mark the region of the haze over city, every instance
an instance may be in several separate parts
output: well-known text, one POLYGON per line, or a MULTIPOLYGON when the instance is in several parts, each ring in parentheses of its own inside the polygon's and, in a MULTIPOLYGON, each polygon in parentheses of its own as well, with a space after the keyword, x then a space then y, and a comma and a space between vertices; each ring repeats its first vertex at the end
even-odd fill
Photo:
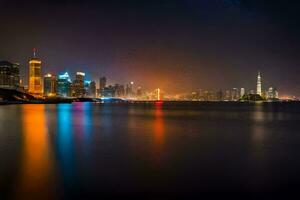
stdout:
POLYGON ((0 14, 1 31, 0 40, 1 45, 0 54, 1 59, 20 63, 21 75, 25 84, 28 80, 28 61, 32 56, 32 48, 37 48, 39 57, 43 62, 43 73, 51 72, 56 73, 67 71, 74 74, 78 71, 84 71, 89 79, 98 80, 100 76, 106 76, 111 83, 127 83, 134 81, 146 89, 162 88, 169 92, 189 92, 200 89, 223 89, 237 87, 242 87, 255 90, 257 70, 261 71, 263 75, 263 83, 266 87, 273 86, 278 88, 282 94, 299 96, 300 90, 298 74, 300 61, 298 55, 300 40, 298 36, 300 31, 297 24, 300 20, 297 13, 300 4, 296 3, 291 7, 288 1, 272 1, 272 2, 253 0, 208 0, 196 1, 192 0, 182 1, 178 0, 170 1, 163 0, 149 1, 92 1, 37 1, 15 2, 3 0, 0 5, 3 9, 0 14))

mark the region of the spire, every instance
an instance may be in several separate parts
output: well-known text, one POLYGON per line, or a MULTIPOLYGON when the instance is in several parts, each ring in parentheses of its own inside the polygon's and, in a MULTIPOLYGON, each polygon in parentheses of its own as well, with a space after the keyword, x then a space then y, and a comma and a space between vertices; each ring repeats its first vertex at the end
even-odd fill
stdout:
POLYGON ((33 48, 33 58, 36 58, 36 48, 33 48))

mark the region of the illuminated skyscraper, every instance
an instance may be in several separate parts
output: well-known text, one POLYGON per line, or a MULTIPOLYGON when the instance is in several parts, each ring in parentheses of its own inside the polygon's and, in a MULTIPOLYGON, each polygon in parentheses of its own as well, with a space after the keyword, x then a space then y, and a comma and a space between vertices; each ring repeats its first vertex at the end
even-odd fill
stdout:
POLYGON ((240 97, 240 96, 239 92, 237 88, 233 88, 231 91, 231 99, 229 100, 233 101, 237 101, 240 97))
POLYGON ((63 97, 69 97, 71 94, 71 81, 68 73, 67 72, 58 76, 57 85, 57 95, 63 97))
POLYGON ((34 48, 33 53, 33 57, 29 62, 29 93, 40 95, 43 94, 42 77, 42 64, 41 60, 37 59, 36 56, 36 51, 34 48))
POLYGON ((267 99, 278 99, 279 98, 277 89, 273 87, 270 87, 267 92, 267 99))
POLYGON ((0 64, 0 87, 11 88, 18 88, 20 85, 20 72, 19 74, 20 69, 20 65, 16 63, 12 63, 7 61, 1 61, 0 64))
POLYGON ((56 95, 57 87, 57 83, 56 76, 53 75, 48 73, 44 77, 44 96, 54 96, 56 95))
POLYGON ((74 95, 77 97, 84 97, 86 92, 85 91, 84 80, 85 82, 85 73, 81 72, 77 72, 76 74, 76 78, 73 83, 74 91, 74 95))
POLYGON ((245 94, 245 88, 241 88, 240 91, 240 97, 242 98, 245 94))
POLYGON ((126 89, 125 90, 127 98, 128 97, 133 97, 134 91, 133 93, 133 88, 134 82, 130 82, 130 83, 126 85, 126 89))
POLYGON ((262 87, 261 76, 260 72, 258 72, 257 81, 257 88, 256 93, 261 96, 262 94, 262 87))

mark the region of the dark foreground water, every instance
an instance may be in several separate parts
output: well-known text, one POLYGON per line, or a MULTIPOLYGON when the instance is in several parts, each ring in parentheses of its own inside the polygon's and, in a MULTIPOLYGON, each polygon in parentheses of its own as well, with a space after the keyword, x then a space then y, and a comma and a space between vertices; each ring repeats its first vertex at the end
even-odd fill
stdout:
POLYGON ((13 105, 0 107, 0 199, 93 199, 120 198, 159 199, 174 198, 192 199, 192 197, 239 197, 240 199, 279 196, 287 197, 297 193, 300 183, 300 103, 258 104, 221 103, 149 104, 115 105, 100 105, 89 103, 76 103, 74 104, 46 105, 13 105))

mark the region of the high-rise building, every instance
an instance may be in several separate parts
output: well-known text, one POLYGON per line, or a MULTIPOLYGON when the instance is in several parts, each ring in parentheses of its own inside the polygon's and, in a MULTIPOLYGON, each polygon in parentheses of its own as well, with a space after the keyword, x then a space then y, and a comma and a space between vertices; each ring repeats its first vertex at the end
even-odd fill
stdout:
POLYGON ((11 88, 18 88, 20 85, 20 65, 16 63, 12 63, 7 61, 1 61, 0 64, 0 87, 11 88))
POLYGON ((133 93, 133 88, 134 82, 130 82, 130 83, 126 85, 126 89, 125 90, 127 98, 128 97, 133 97, 134 91, 133 93))
POLYGON ((262 94, 262 83, 260 71, 258 72, 257 81, 257 88, 256 93, 261 96, 262 94))
POLYGON ((71 80, 69 75, 67 72, 58 76, 57 85, 57 95, 63 97, 70 97, 71 95, 71 80))
POLYGON ((124 97, 125 93, 125 90, 124 85, 117 84, 116 83, 114 87, 115 93, 115 97, 124 97))
POLYGON ((88 90, 87 93, 89 97, 95 98, 96 96, 96 85, 95 81, 91 81, 89 84, 88 90))
POLYGON ((107 81, 106 77, 102 76, 104 77, 100 77, 99 82, 99 90, 98 95, 99 97, 104 96, 103 93, 103 91, 106 86, 107 81))
POLYGON ((53 75, 49 73, 44 76, 44 96, 55 96, 57 91, 57 83, 56 76, 53 75))
POLYGON ((74 95, 74 96, 79 97, 84 97, 86 92, 84 84, 85 78, 85 73, 81 72, 77 72, 76 75, 76 77, 73 83, 74 95))
POLYGON ((232 88, 231 93, 231 101, 235 101, 239 100, 240 96, 239 92, 237 88, 232 88))
POLYGON ((33 57, 29 62, 29 93, 40 95, 43 94, 42 77, 42 61, 37 58, 36 57, 36 51, 34 48, 33 53, 33 57))
POLYGON ((266 93, 267 93, 267 99, 278 99, 279 97, 277 89, 273 87, 270 87, 266 93))
POLYGON ((241 88, 240 91, 240 97, 242 98, 245 94, 245 88, 241 88))

